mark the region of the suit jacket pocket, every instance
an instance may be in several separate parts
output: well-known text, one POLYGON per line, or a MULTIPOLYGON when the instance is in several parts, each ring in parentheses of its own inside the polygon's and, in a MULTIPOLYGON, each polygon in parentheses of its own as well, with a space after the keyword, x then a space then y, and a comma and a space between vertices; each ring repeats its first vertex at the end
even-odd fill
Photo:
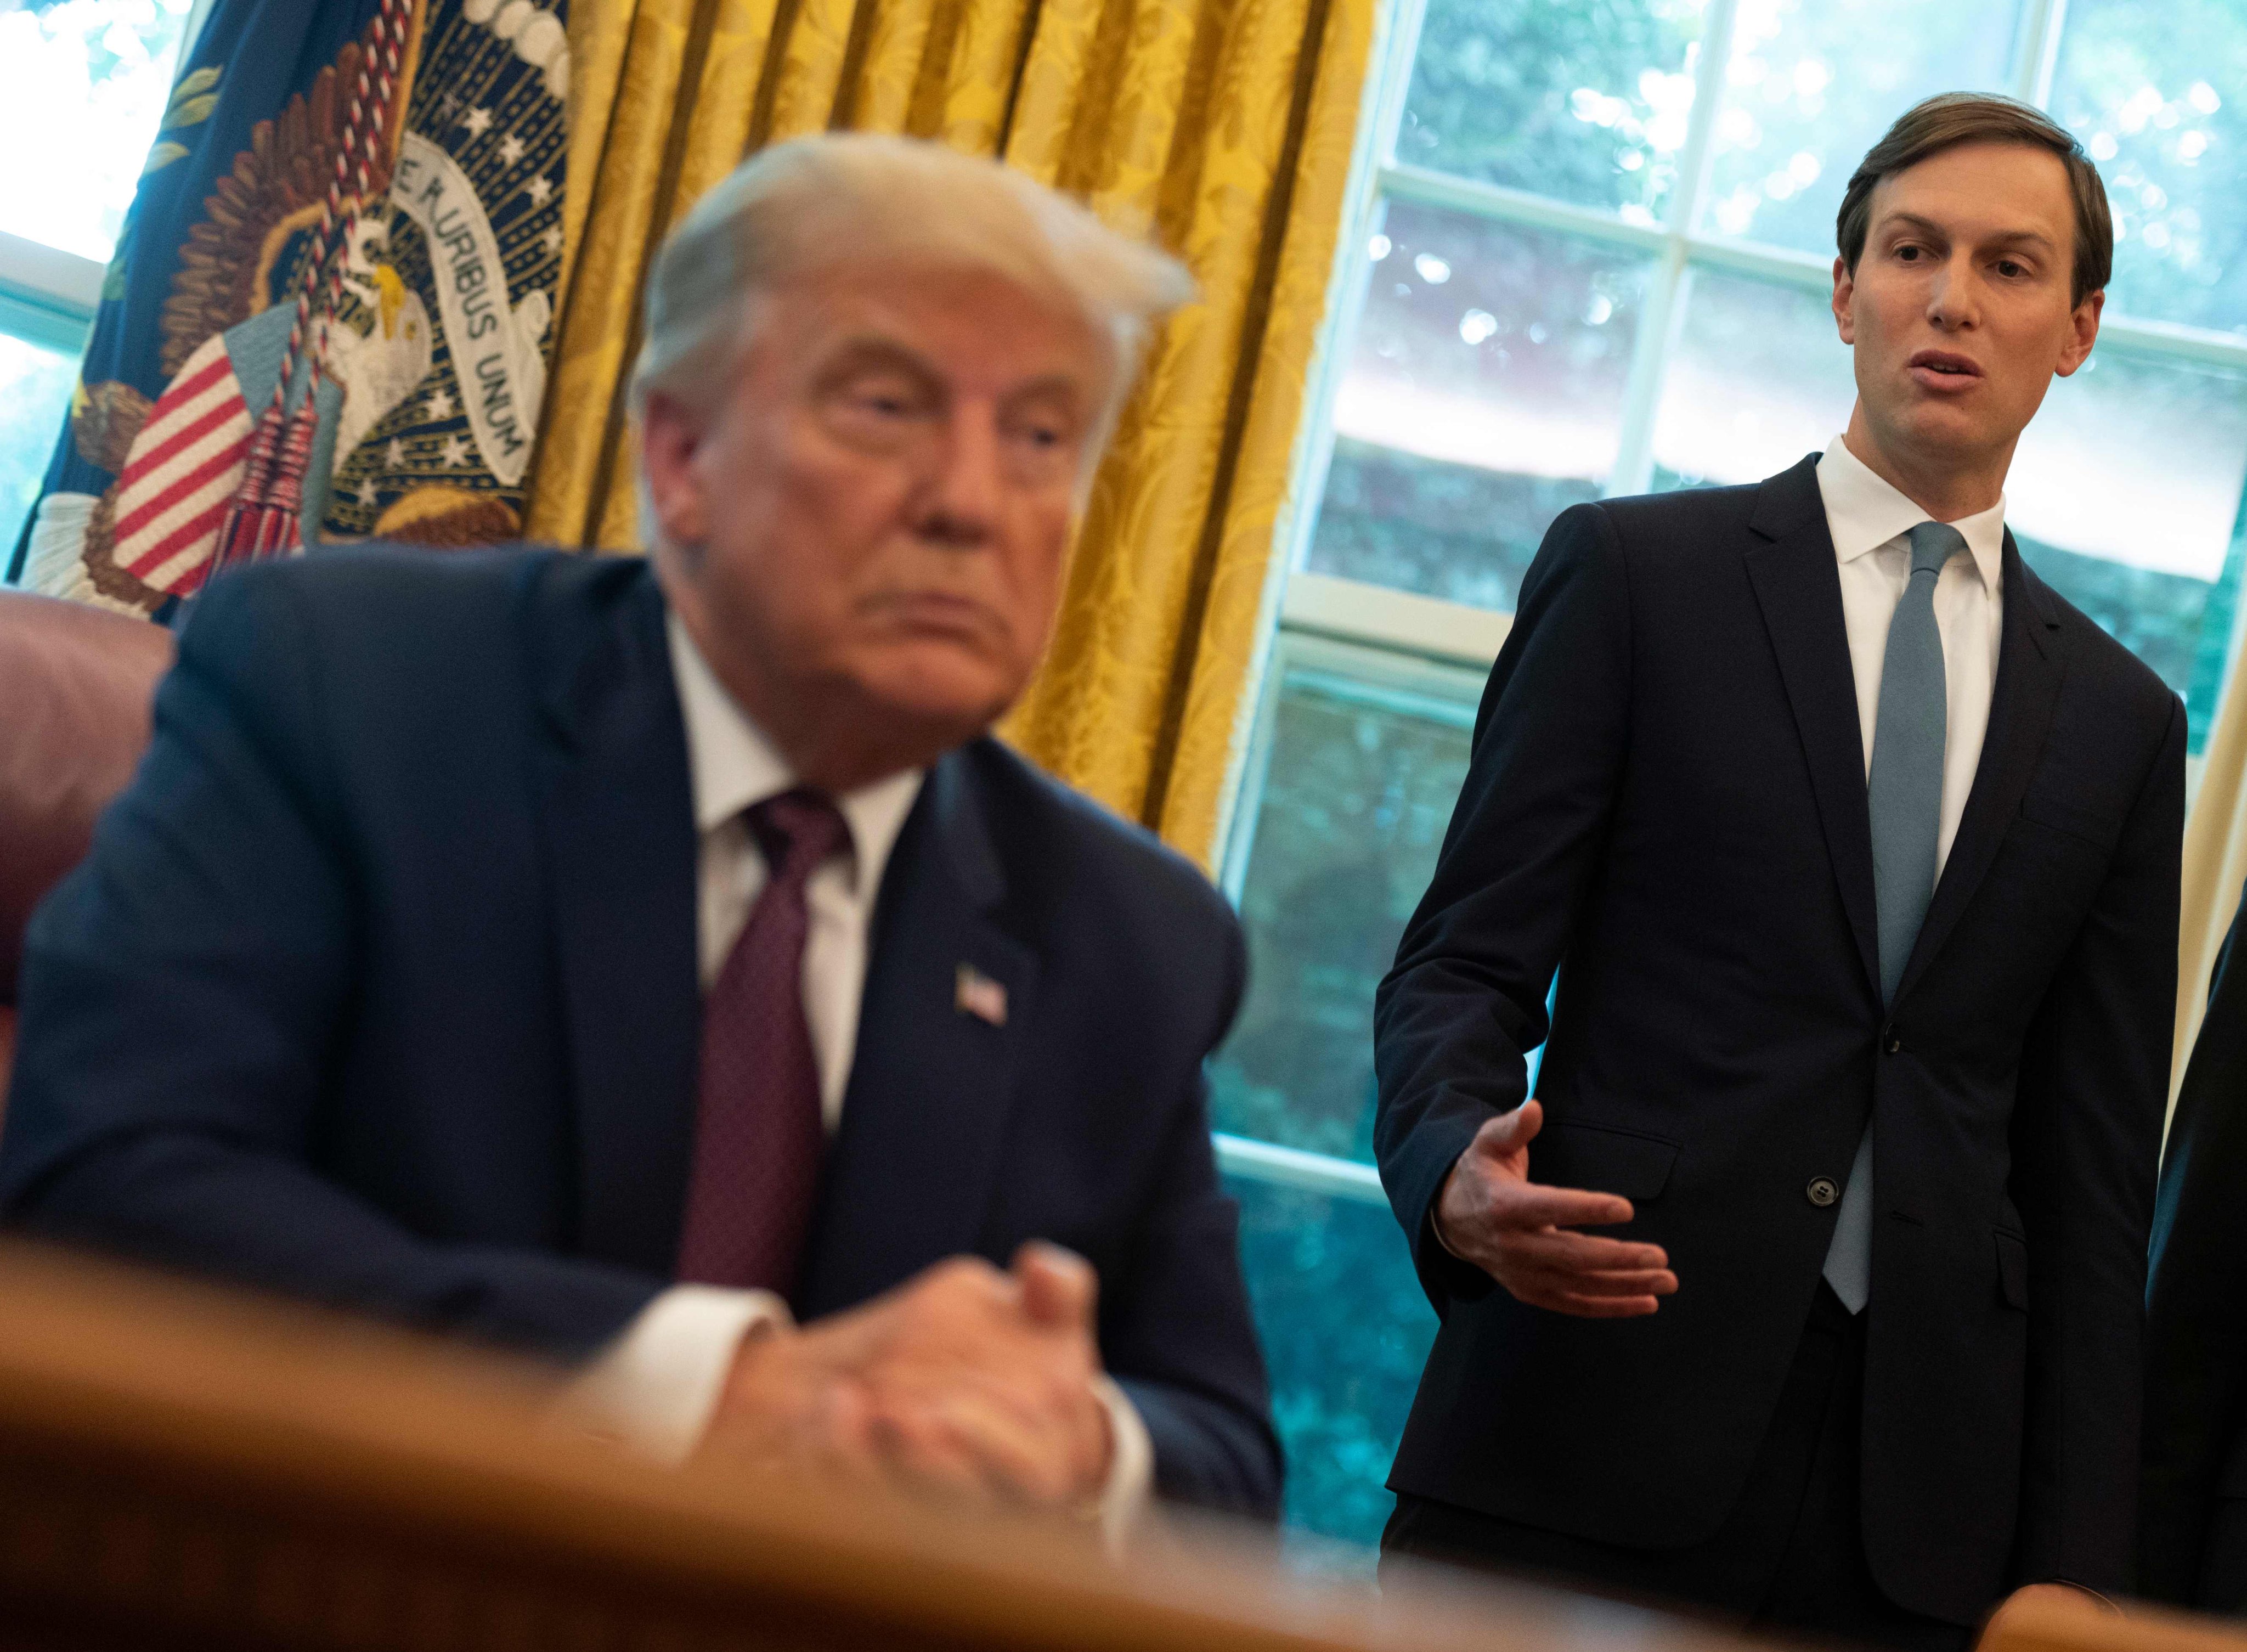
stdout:
POLYGON ((1531 1178, 1538 1183, 1615 1194, 1636 1201, 1654 1199, 1664 1190, 1680 1146, 1674 1141, 1625 1130, 1580 1123, 1548 1120, 1530 1146, 1531 1178))
POLYGON ((2028 1258, 2025 1240, 2022 1236, 2000 1230, 1995 1233, 1998 1288, 2003 1300, 2011 1307, 2025 1312, 2029 1309, 2028 1258))
POLYGON ((2122 820, 2065 796, 2032 786, 2023 797, 2019 811, 2025 818, 2089 843, 2104 850, 2111 851, 2120 838, 2122 820))

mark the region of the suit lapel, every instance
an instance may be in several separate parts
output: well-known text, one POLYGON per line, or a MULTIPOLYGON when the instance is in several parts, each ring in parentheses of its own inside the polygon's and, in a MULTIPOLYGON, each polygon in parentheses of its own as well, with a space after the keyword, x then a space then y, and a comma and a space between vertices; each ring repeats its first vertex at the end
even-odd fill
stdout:
POLYGON ((550 740, 543 750, 545 829, 552 870, 556 955, 572 1060, 579 1178, 578 1243, 585 1254, 668 1276, 673 1266, 693 1134, 700 1000, 695 946, 697 848, 683 724, 670 668, 660 596, 651 572, 625 565, 596 577, 596 622, 541 662, 550 740))
POLYGON ((1876 905, 1861 732, 1836 560, 1812 458, 1764 483, 1749 526, 1762 542, 1746 554, 1745 566, 1763 615, 1804 749, 1816 802, 1840 891, 1868 984, 1879 993, 1876 905))
POLYGON ((1998 666, 1988 728, 1965 809, 1898 990, 1899 1005, 1955 928, 1987 871, 2030 781, 2048 731, 2065 670, 2053 634, 2059 622, 2044 588, 2026 570, 2009 530, 2002 555, 2004 601, 1998 666))
POLYGON ((994 915, 1006 890, 968 748, 935 765, 893 850, 878 898, 855 1056, 839 1132, 829 1155, 796 1307, 809 1317, 864 1300, 942 1257, 974 1249, 987 1213, 1038 979, 1036 953, 999 925, 994 915), (1003 1023, 993 1024, 989 994, 980 997, 983 1015, 961 1008, 958 979, 963 963, 1004 990, 1003 1023))

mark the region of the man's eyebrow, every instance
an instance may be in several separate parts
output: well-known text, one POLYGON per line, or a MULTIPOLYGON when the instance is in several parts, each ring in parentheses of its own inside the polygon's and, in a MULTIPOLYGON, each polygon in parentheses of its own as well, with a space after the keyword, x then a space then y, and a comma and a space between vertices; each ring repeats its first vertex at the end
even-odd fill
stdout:
POLYGON ((1083 393, 1083 386, 1078 378, 1067 372, 1058 372, 1040 377, 1007 393, 1007 400, 1032 399, 1043 396, 1078 397, 1083 393))
POLYGON ((895 367, 936 384, 942 377, 927 359, 898 339, 885 334, 869 333, 848 336, 837 342, 830 353, 827 371, 830 372, 870 365, 895 367))
MULTIPOLYGON (((1924 216, 1907 211, 1895 210, 1884 215, 1879 226, 1882 230, 1899 224, 1941 240, 1953 239, 1953 233, 1949 228, 1924 216)), ((1985 237, 1982 244, 2032 247, 2049 251, 2053 249, 2055 242, 2040 230, 2019 229, 2002 232, 1985 237)))
MULTIPOLYGON (((817 379, 825 382, 866 367, 889 368, 905 372, 934 388, 947 384, 946 376, 911 346, 891 336, 879 333, 849 335, 837 342, 817 379)), ((1078 377, 1065 372, 1054 372, 1007 392, 1005 399, 1010 402, 1055 396, 1075 399, 1085 397, 1086 387, 1078 377)))

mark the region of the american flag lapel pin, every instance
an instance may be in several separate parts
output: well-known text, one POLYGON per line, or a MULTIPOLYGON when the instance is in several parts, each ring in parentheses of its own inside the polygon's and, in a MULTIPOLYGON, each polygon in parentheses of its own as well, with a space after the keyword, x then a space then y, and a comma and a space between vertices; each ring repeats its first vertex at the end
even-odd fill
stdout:
POLYGON ((1005 985, 982 973, 970 963, 961 962, 955 972, 955 1007, 959 1012, 975 1016, 995 1027, 1005 1027, 1007 1014, 1007 995, 1005 985))

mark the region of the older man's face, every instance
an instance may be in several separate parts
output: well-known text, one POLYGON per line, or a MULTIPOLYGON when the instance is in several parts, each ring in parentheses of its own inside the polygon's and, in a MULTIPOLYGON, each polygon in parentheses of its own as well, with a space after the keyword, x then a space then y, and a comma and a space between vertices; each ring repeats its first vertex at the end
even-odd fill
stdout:
POLYGON ((814 782, 844 787, 874 777, 868 772, 921 762, 986 728, 1019 694, 1042 653, 1057 604, 1076 488, 1109 375, 1107 352, 1085 323, 992 274, 927 270, 846 268, 796 282, 761 301, 749 348, 723 405, 700 420, 658 398, 648 407, 643 461, 658 517, 674 551, 664 563, 666 589, 718 675, 814 782))

